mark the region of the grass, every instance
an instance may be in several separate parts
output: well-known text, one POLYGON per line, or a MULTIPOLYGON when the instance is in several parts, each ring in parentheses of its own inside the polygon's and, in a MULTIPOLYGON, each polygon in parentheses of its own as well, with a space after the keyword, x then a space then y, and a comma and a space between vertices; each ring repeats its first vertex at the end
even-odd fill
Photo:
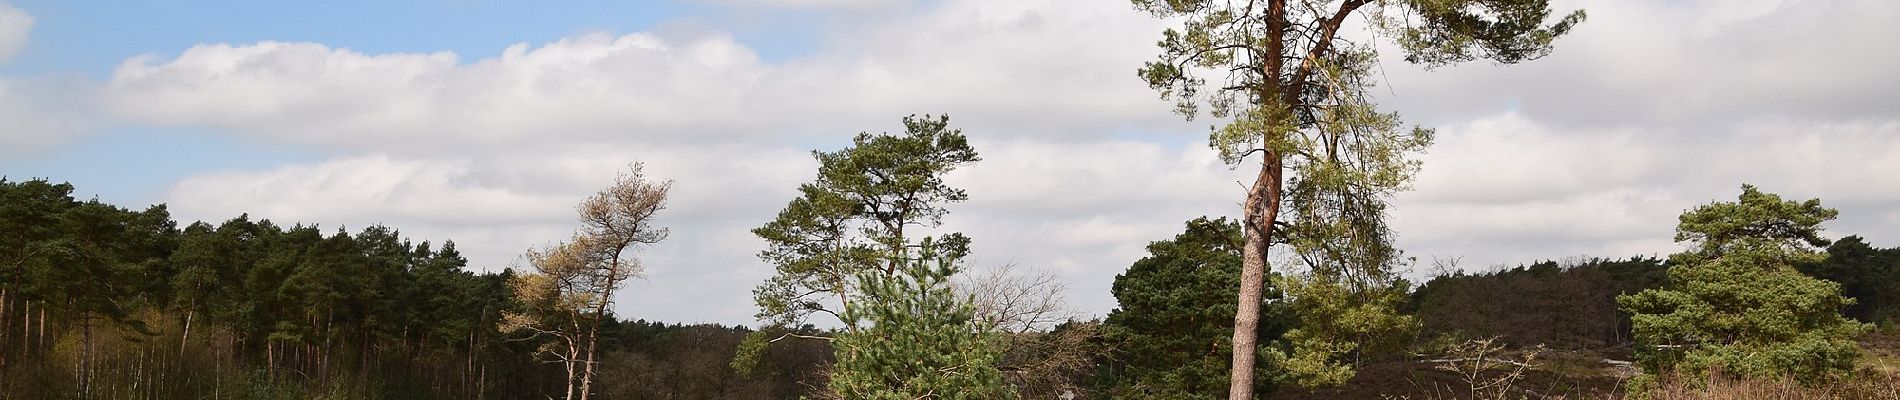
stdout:
POLYGON ((1692 378, 1666 378, 1645 396, 1631 396, 1623 386, 1640 372, 1615 360, 1630 360, 1627 349, 1553 350, 1530 354, 1529 349, 1494 349, 1484 355, 1501 360, 1530 360, 1528 367, 1518 368, 1509 363, 1496 363, 1474 372, 1470 367, 1447 367, 1445 359, 1469 359, 1468 354, 1378 363, 1363 367, 1351 381, 1341 387, 1316 389, 1284 388, 1270 395, 1268 399, 1305 399, 1309 398, 1387 400, 1510 400, 1527 399, 1606 400, 1646 398, 1656 400, 1792 400, 1797 399, 1900 400, 1900 330, 1889 329, 1867 335, 1861 341, 1866 355, 1855 378, 1808 388, 1790 380, 1735 379, 1730 377, 1692 378), (1509 382, 1492 384, 1501 378, 1509 382))

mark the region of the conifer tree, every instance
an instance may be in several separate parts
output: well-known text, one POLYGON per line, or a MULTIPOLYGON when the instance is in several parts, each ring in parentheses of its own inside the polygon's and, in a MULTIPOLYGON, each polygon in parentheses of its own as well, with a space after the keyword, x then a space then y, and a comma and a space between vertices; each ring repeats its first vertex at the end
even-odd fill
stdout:
POLYGON ((530 251, 528 257, 535 272, 519 276, 515 288, 525 306, 523 312, 511 314, 502 324, 503 331, 530 330, 537 336, 546 335, 557 338, 564 347, 545 352, 552 355, 566 367, 568 382, 564 399, 590 399, 596 370, 601 325, 607 317, 613 294, 626 280, 641 275, 644 271, 634 253, 635 247, 657 243, 667 238, 668 230, 655 224, 657 213, 664 209, 672 182, 648 180, 641 164, 635 163, 617 177, 615 183, 583 201, 576 208, 583 226, 572 239, 539 252, 530 251))
POLYGON ((1737 201, 1706 204, 1681 214, 1675 240, 1694 246, 1688 251, 1672 255, 1667 287, 1619 297, 1622 308, 1633 314, 1631 321, 1639 364, 1653 374, 1677 372, 1698 376, 1716 371, 1746 377, 1776 379, 1791 377, 1810 384, 1845 377, 1861 354, 1855 339, 1869 327, 1841 316, 1841 311, 1854 300, 1841 296, 1839 284, 1803 275, 1794 266, 1819 261, 1826 256, 1816 249, 1829 243, 1821 234, 1821 223, 1836 217, 1838 211, 1822 206, 1818 199, 1792 202, 1745 184, 1737 201))
POLYGON ((964 190, 944 184, 943 177, 958 168, 981 160, 960 130, 948 127, 948 116, 904 117, 906 131, 900 135, 859 133, 849 148, 834 152, 812 152, 819 164, 817 180, 799 186, 800 195, 783 208, 774 220, 751 231, 769 244, 758 256, 776 267, 776 274, 753 292, 760 310, 757 317, 772 326, 794 326, 814 312, 836 316, 853 301, 854 279, 865 270, 888 276, 913 256, 960 256, 967 252, 968 239, 958 233, 943 234, 929 254, 919 254, 912 231, 937 227, 947 212, 943 205, 968 199, 964 190))
MULTIPOLYGON (((1148 254, 1115 278, 1112 291, 1119 305, 1105 318, 1105 332, 1115 354, 1111 359, 1114 380, 1103 391, 1113 398, 1224 399, 1229 388, 1227 364, 1232 359, 1226 342, 1231 336, 1234 299, 1239 287, 1242 229, 1234 220, 1201 217, 1187 222, 1184 231, 1168 240, 1152 242, 1147 247, 1148 254)), ((1276 302, 1262 308, 1261 338, 1274 338, 1284 333, 1289 322, 1284 302, 1276 302)), ((1281 366, 1262 362, 1256 372, 1268 377, 1281 366)), ((1273 381, 1263 378, 1254 385, 1258 391, 1271 391, 1273 381)))
MULTIPOLYGON (((905 262, 926 257, 962 257, 968 250, 969 239, 959 233, 943 233, 927 251, 914 242, 916 229, 937 228, 948 211, 943 206, 968 199, 964 190, 945 184, 944 175, 981 159, 960 130, 949 128, 948 116, 905 116, 905 132, 900 135, 859 133, 851 146, 835 152, 812 152, 819 165, 815 181, 799 186, 800 196, 790 201, 773 220, 751 231, 769 244, 758 256, 775 267, 776 273, 752 291, 759 310, 756 317, 766 325, 749 336, 731 366, 748 372, 769 343, 789 337, 811 337, 788 332, 814 314, 828 315, 843 321, 842 311, 860 300, 855 281, 868 272, 874 275, 894 275, 905 262)), ((846 322, 844 331, 855 331, 861 327, 846 322)))
MULTIPOLYGON (((861 271, 857 280, 863 300, 846 307, 843 317, 847 324, 865 326, 859 330, 840 334, 834 343, 837 359, 827 388, 842 399, 903 400, 924 398, 954 400, 1015 399, 1015 392, 1007 388, 997 365, 1002 355, 1000 335, 975 321, 975 309, 968 298, 956 293, 948 279, 962 269, 956 256, 928 256, 897 262, 896 273, 886 274, 879 271, 861 271)), ((934 243, 927 237, 920 244, 921 254, 935 254, 934 243)))
MULTIPOLYGON (((1339 34, 1355 16, 1365 16, 1373 32, 1394 38, 1411 62, 1437 66, 1483 58, 1506 64, 1535 59, 1549 53, 1552 41, 1585 18, 1582 12, 1571 13, 1546 26, 1551 11, 1547 0, 1346 0, 1288 1, 1132 0, 1136 8, 1182 25, 1163 32, 1159 57, 1138 70, 1139 77, 1174 103, 1176 112, 1193 119, 1205 105, 1212 116, 1230 120, 1210 132, 1209 143, 1233 166, 1258 153, 1258 171, 1242 202, 1242 224, 1246 234, 1233 340, 1230 399, 1251 399, 1258 319, 1268 272, 1268 247, 1276 243, 1291 243, 1298 253, 1359 254, 1359 247, 1389 243, 1383 223, 1384 198, 1403 188, 1418 165, 1413 156, 1431 143, 1433 131, 1419 128, 1405 129, 1396 113, 1381 112, 1370 99, 1378 58, 1373 46, 1339 34)), ((1334 262, 1307 258, 1319 285, 1345 284, 1347 290, 1386 284, 1390 260, 1348 255, 1334 262)), ((1320 338, 1321 344, 1350 338, 1320 338)), ((1303 351, 1330 351, 1331 345, 1303 351)), ((1363 255, 1390 254, 1377 250, 1363 255)))

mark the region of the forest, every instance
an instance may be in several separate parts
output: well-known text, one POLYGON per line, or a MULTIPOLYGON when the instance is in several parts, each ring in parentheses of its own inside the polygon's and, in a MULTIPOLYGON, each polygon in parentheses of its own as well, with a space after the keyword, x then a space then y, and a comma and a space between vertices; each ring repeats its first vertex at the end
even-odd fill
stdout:
MULTIPOLYGON (((1173 215, 1176 230, 1145 240, 1144 255, 1126 265, 1086 265, 1092 271, 1113 271, 1113 310, 1099 316, 1073 313, 1062 277, 1034 268, 975 268, 982 237, 952 231, 945 221, 974 196, 950 176, 984 162, 983 151, 946 114, 893 115, 901 130, 861 130, 840 146, 808 149, 815 166, 772 218, 752 221, 756 260, 771 270, 750 292, 756 324, 684 324, 617 312, 616 295, 648 283, 643 257, 670 243, 669 204, 676 181, 648 172, 649 159, 629 160, 614 179, 574 202, 569 234, 523 250, 513 266, 472 265, 450 238, 404 236, 400 226, 338 226, 325 221, 276 221, 242 213, 217 221, 179 221, 165 204, 109 204, 56 177, 0 177, 0 399, 1231 399, 1900 399, 1900 245, 1827 230, 1843 213, 1821 199, 1797 198, 1748 183, 1674 214, 1675 254, 1553 257, 1477 267, 1400 248, 1391 222, 1395 196, 1411 189, 1439 132, 1411 124, 1374 102, 1385 56, 1429 69, 1478 61, 1507 66, 1545 58, 1587 17, 1583 10, 1560 10, 1544 0, 1389 0, 1254 1, 1132 0, 1133 10, 1166 22, 1150 62, 1112 67, 1147 86, 1182 119, 1211 119, 1205 142, 1227 168, 1245 173, 1229 215, 1173 215), (1368 36, 1341 32, 1363 24, 1368 36)), ((748 293, 706 293, 695 296, 744 298, 748 293)))
MULTIPOLYGON (((23 399, 575 398, 634 399, 869 398, 922 391, 946 398, 1220 398, 1228 387, 1229 346, 1246 233, 1232 218, 1186 220, 1179 234, 1148 243, 1148 254, 1116 276, 1113 293, 1120 306, 1101 319, 1061 319, 1060 289, 1049 276, 1006 270, 960 277, 967 237, 909 239, 879 228, 930 225, 884 218, 940 218, 962 194, 929 176, 980 159, 944 118, 910 118, 907 134, 860 135, 852 148, 818 153, 820 176, 757 234, 773 245, 759 256, 780 266, 780 274, 755 290, 764 326, 678 325, 622 318, 609 309, 612 287, 641 272, 631 254, 666 237, 654 224, 671 182, 651 181, 636 165, 578 208, 583 227, 568 241, 529 251, 530 269, 475 273, 452 243, 407 238, 389 226, 327 230, 313 224, 283 225, 242 215, 217 223, 174 221, 163 204, 136 209, 73 198, 74 186, 43 179, 0 182, 0 239, 7 267, 0 305, 0 394, 23 399), (821 329, 808 322, 813 314, 839 317, 845 325, 821 329), (840 261, 864 266, 848 277, 834 267, 840 261)), ((1452 265, 1416 285, 1392 274, 1355 282, 1314 273, 1274 273, 1259 309, 1261 349, 1255 388, 1262 398, 1617 398, 1757 398, 1764 396, 1891 398, 1900 390, 1894 323, 1900 322, 1900 247, 1877 247, 1856 236, 1822 240, 1818 225, 1834 214, 1817 201, 1787 201, 1748 185, 1736 202, 1714 202, 1685 213, 1678 237, 1741 242, 1671 256, 1537 261, 1506 269, 1470 272, 1452 265), (1711 261, 1764 251, 1787 264, 1711 261), (1740 268, 1705 276, 1704 268, 1740 268)))

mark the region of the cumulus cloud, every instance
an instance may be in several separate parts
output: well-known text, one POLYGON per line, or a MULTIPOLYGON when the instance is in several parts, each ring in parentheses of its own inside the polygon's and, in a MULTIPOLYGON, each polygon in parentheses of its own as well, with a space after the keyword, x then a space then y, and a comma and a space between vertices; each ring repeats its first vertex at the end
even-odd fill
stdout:
MULTIPOLYGON (((322 147, 336 159, 264 169, 203 173, 175 184, 166 199, 180 218, 218 220, 248 211, 258 218, 360 227, 383 222, 419 239, 455 239, 479 268, 505 267, 525 248, 564 238, 575 226, 571 207, 630 161, 645 161, 652 176, 679 180, 665 218, 675 235, 646 253, 651 276, 622 295, 620 311, 636 318, 745 323, 753 312, 746 292, 771 272, 752 256, 764 245, 746 231, 768 220, 814 172, 807 149, 836 150, 853 131, 899 131, 898 116, 949 112, 986 159, 949 177, 973 198, 954 206, 944 228, 975 237, 976 265, 1011 263, 1058 272, 1073 284, 1070 298, 1086 313, 1111 310, 1108 284, 1154 240, 1170 238, 1193 216, 1236 214, 1249 168, 1229 168, 1197 142, 1207 122, 1184 123, 1133 75, 1166 24, 1115 2, 949 0, 894 10, 832 29, 814 52, 768 61, 728 34, 586 33, 549 43, 514 45, 496 57, 471 59, 449 52, 372 54, 316 43, 209 44, 126 60, 93 95, 38 81, 0 79, 0 119, 41 124, 34 132, 76 132, 89 114, 131 125, 209 128, 269 144, 322 147)), ((1844 211, 1832 233, 1863 233, 1876 243, 1900 245, 1900 108, 1900 53, 1884 52, 1884 21, 1900 17, 1900 5, 1873 0, 1814 2, 1771 0, 1666 2, 1615 0, 1583 3, 1593 17, 1544 60, 1504 68, 1478 63, 1426 71, 1387 56, 1382 103, 1440 132, 1412 191, 1396 197, 1393 224, 1411 255, 1461 257, 1469 268, 1581 255, 1669 254, 1674 216, 1688 207, 1733 196, 1744 181, 1797 198, 1820 197, 1844 211)), ((0 130, 0 147, 51 146, 57 136, 19 134, 9 122, 0 130)), ((761 1, 791 7, 851 7, 859 2, 761 1)))
POLYGON ((648 140, 708 140, 694 136, 746 134, 745 106, 743 88, 761 74, 756 56, 724 35, 682 43, 668 43, 650 34, 608 35, 597 32, 531 48, 524 44, 510 47, 499 57, 464 64, 452 53, 368 55, 318 44, 268 42, 249 45, 200 45, 166 61, 140 56, 118 67, 109 86, 112 109, 127 119, 148 124, 210 126, 289 142, 355 150, 394 148, 484 147, 550 140, 595 140, 629 133, 648 140))
MULTIPOLYGON (((1429 71, 1405 64, 1399 57, 1386 57, 1388 103, 1415 120, 1447 124, 1479 117, 1504 109, 1518 110, 1535 119, 1578 126, 1664 125, 1694 126, 1723 123, 1741 116, 1776 115, 1822 118, 1892 118, 1900 108, 1900 76, 1889 72, 1900 63, 1900 52, 1884 51, 1892 34, 1888 22, 1900 17, 1900 3, 1877 0, 1815 1, 1759 0, 1700 0, 1676 2, 1616 0, 1608 1, 1559 1, 1554 9, 1585 9, 1592 18, 1556 43, 1555 51, 1544 59, 1502 68, 1481 62, 1429 71)), ((1396 55, 1399 51, 1388 46, 1381 51, 1396 55)), ((1719 135, 1723 132, 1688 132, 1700 135, 1719 135)))
POLYGON ((1466 256, 1466 267, 1482 268, 1578 255, 1613 257, 1666 254, 1680 250, 1670 240, 1678 213, 1708 202, 1732 200, 1744 182, 1796 199, 1819 198, 1844 212, 1831 231, 1837 235, 1860 234, 1880 243, 1900 243, 1900 235, 1886 218, 1900 208, 1900 168, 1900 119, 1840 121, 1762 117, 1697 128, 1722 133, 1690 130, 1667 124, 1604 130, 1565 128, 1559 123, 1533 121, 1521 113, 1509 112, 1441 128, 1445 134, 1427 157, 1413 191, 1398 196, 1394 224, 1407 248, 1427 255, 1466 256))
POLYGON ((34 18, 23 10, 5 3, 0 3, 0 65, 6 62, 25 46, 30 31, 35 22, 34 18))
POLYGON ((111 109, 124 118, 142 124, 206 126, 288 142, 353 150, 436 149, 442 146, 486 147, 547 140, 626 140, 702 143, 742 139, 839 136, 913 113, 950 113, 969 129, 999 135, 1089 137, 1136 128, 1181 125, 1131 73, 1148 52, 1138 44, 1160 29, 1156 22, 1121 9, 1070 8, 1066 1, 994 3, 950 2, 917 17, 870 25, 812 55, 778 63, 763 63, 753 51, 724 34, 665 37, 649 33, 587 34, 537 46, 514 45, 498 57, 465 61, 452 53, 367 54, 310 43, 208 44, 193 47, 174 57, 145 56, 128 60, 115 71, 108 88, 111 109))

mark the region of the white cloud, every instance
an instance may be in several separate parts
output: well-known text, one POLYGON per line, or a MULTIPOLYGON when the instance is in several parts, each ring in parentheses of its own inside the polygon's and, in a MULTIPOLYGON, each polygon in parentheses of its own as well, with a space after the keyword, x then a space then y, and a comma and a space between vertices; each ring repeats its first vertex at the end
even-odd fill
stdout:
MULTIPOLYGON (((629 161, 646 161, 653 176, 679 180, 666 219, 675 236, 646 255, 653 276, 623 294, 621 311, 635 318, 736 323, 750 320, 749 289, 771 272, 752 256, 763 245, 746 231, 769 219, 814 171, 805 149, 837 149, 856 131, 897 131, 902 114, 947 112, 973 139, 986 160, 951 177, 973 200, 953 206, 946 227, 975 237, 976 264, 1015 263, 1059 272, 1073 283, 1070 297, 1086 313, 1112 309, 1108 284, 1154 240, 1170 238, 1193 216, 1234 214, 1249 168, 1229 169, 1193 140, 1208 122, 1183 122, 1133 75, 1166 24, 1116 2, 947 0, 903 9, 861 11, 872 17, 835 27, 813 53, 767 61, 727 34, 591 33, 539 45, 517 44, 496 57, 471 59, 447 52, 370 54, 315 43, 212 44, 124 61, 96 96, 42 80, 0 80, 0 148, 46 148, 93 119, 140 126, 206 127, 270 144, 323 147, 338 158, 309 164, 201 174, 176 183, 166 200, 180 217, 219 220, 247 211, 260 218, 351 226, 385 223, 416 239, 455 239, 479 267, 503 267, 526 247, 564 238, 572 229, 571 206, 629 161)), ((1593 17, 1544 60, 1504 68, 1476 63, 1427 72, 1388 56, 1385 104, 1440 131, 1413 191, 1397 197, 1393 214, 1403 248, 1422 258, 1463 256, 1467 268, 1551 258, 1668 253, 1675 214, 1701 203, 1732 198, 1743 181, 1796 198, 1819 197, 1844 211, 1831 233, 1863 233, 1877 244, 1900 245, 1900 99, 1900 53, 1882 51, 1900 6, 1875 0, 1816 2, 1772 0, 1667 2, 1616 0, 1584 3, 1593 17)))
POLYGON ((99 124, 94 118, 92 101, 97 97, 89 84, 70 80, 46 78, 12 79, 0 75, 0 156, 15 156, 34 153, 50 149, 88 131, 99 124))
POLYGON ((1726 125, 1700 128, 1724 133, 1708 134, 1663 124, 1599 131, 1530 120, 1520 113, 1508 113, 1443 127, 1441 140, 1426 157, 1414 191, 1398 196, 1393 223, 1409 250, 1444 256, 1466 256, 1466 267, 1485 267, 1576 255, 1615 257, 1675 252, 1678 247, 1670 242, 1677 214, 1703 203, 1732 200, 1744 182, 1796 199, 1817 198, 1843 212, 1841 219, 1829 225, 1834 235, 1860 234, 1880 243, 1900 244, 1900 232, 1880 220, 1899 209, 1900 205, 1900 119, 1833 121, 1767 117, 1742 120, 1726 125))
POLYGON ((1414 120, 1437 124, 1453 123, 1505 110, 1517 110, 1534 119, 1577 126, 1670 125, 1702 126, 1762 115, 1784 115, 1805 118, 1894 118, 1900 105, 1900 76, 1889 72, 1900 63, 1900 52, 1889 51, 1890 21, 1900 17, 1900 3, 1878 0, 1813 1, 1763 0, 1712 0, 1670 1, 1614 0, 1610 1, 1562 1, 1552 7, 1564 10, 1584 8, 1591 18, 1556 43, 1555 51, 1545 59, 1499 68, 1483 61, 1428 72, 1404 63, 1396 49, 1384 48, 1389 89, 1387 102, 1414 120))
POLYGON ((36 20, 28 13, 18 8, 5 3, 0 3, 0 64, 6 63, 25 46, 30 31, 36 20))
POLYGON ((916 113, 948 113, 973 133, 1024 136, 1100 137, 1139 128, 1184 127, 1131 73, 1150 52, 1138 45, 1160 30, 1158 23, 1118 8, 1094 9, 1056 1, 985 4, 952 1, 921 15, 871 25, 845 35, 816 54, 776 63, 762 62, 753 51, 723 33, 670 38, 647 33, 621 35, 587 34, 538 46, 514 45, 498 57, 466 61, 451 53, 368 54, 311 43, 216 44, 195 46, 170 59, 147 55, 124 62, 113 75, 109 88, 111 108, 123 118, 142 124, 205 126, 287 142, 362 151, 434 151, 443 146, 478 148, 563 140, 685 142, 830 137, 887 124, 898 116, 916 113))
POLYGON ((630 134, 649 140, 705 140, 696 134, 746 134, 745 101, 742 88, 761 74, 756 56, 727 37, 711 37, 685 43, 669 43, 647 33, 618 36, 588 34, 536 47, 514 45, 498 57, 461 65, 453 53, 368 55, 316 44, 268 42, 244 46, 200 45, 162 63, 149 56, 129 60, 115 72, 110 88, 113 109, 130 120, 151 124, 213 126, 244 134, 257 134, 284 141, 358 150, 390 148, 429 151, 438 146, 482 148, 554 140, 594 140, 630 134))
POLYGON ((1105 313, 1115 305, 1109 291, 1113 278, 1142 256, 1149 242, 1170 238, 1183 229, 1183 222, 1197 217, 1235 215, 1244 186, 1238 184, 1252 172, 1230 169, 1203 145, 1170 146, 1138 141, 1109 141, 1082 143, 1012 140, 975 143, 984 160, 970 168, 956 172, 946 181, 967 189, 972 200, 953 206, 944 229, 963 232, 973 238, 973 262, 980 266, 1012 263, 1036 269, 1054 271, 1071 283, 1068 296, 1085 313, 1105 313))

